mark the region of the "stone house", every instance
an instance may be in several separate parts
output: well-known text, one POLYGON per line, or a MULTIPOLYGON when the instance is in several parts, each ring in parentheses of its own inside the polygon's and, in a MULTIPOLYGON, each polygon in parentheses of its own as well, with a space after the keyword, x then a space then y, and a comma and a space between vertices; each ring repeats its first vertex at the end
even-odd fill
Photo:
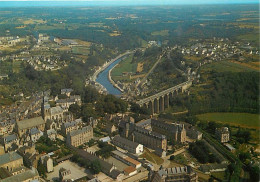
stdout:
POLYGON ((17 121, 16 126, 16 130, 18 133, 19 137, 21 137, 26 134, 29 133, 32 128, 36 128, 40 131, 44 131, 45 127, 45 121, 41 118, 43 117, 35 117, 37 118, 26 119, 21 121, 17 121))
POLYGON ((88 127, 83 127, 82 129, 74 130, 68 133, 67 136, 66 141, 67 145, 71 145, 72 146, 77 147, 87 142, 91 139, 93 138, 93 128, 90 126, 86 126, 88 127))
POLYGON ((16 148, 18 148, 19 144, 19 139, 17 135, 18 134, 10 134, 12 135, 7 135, 2 137, 1 139, 1 143, 4 147, 5 152, 7 152, 16 148))
POLYGON ((229 142, 230 138, 229 139, 230 134, 229 133, 229 129, 227 127, 223 127, 221 128, 217 128, 215 131, 215 135, 219 142, 220 141, 222 143, 224 143, 229 142))
POLYGON ((61 127, 61 131, 64 136, 65 136, 70 132, 78 129, 78 126, 76 122, 74 121, 70 122, 62 123, 61 127))
POLYGON ((42 135, 43 137, 43 132, 40 131, 36 128, 32 128, 30 131, 30 137, 32 142, 37 142, 42 135))
POLYGON ((21 157, 18 153, 14 152, 10 152, 3 155, 0 155, 0 169, 1 167, 6 169, 10 172, 11 172, 18 168, 23 166, 23 160, 22 155, 21 157))

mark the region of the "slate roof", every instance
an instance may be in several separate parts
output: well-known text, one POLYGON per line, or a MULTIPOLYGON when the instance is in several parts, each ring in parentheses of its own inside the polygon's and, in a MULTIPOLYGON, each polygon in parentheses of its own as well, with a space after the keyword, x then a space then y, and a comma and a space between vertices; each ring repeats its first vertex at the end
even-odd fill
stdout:
POLYGON ((33 135, 40 133, 40 132, 37 128, 33 128, 30 130, 30 134, 33 135))
POLYGON ((46 131, 48 136, 53 134, 57 134, 56 130, 52 129, 50 129, 46 131))
POLYGON ((211 164, 207 165, 201 165, 199 168, 202 172, 207 173, 205 172, 209 172, 213 170, 220 169, 226 169, 228 165, 226 164, 211 164))
POLYGON ((162 128, 170 132, 179 132, 183 129, 185 129, 182 124, 172 123, 168 123, 161 121, 153 119, 151 119, 151 122, 152 128, 154 124, 156 126, 162 128))
POLYGON ((185 174, 189 174, 193 172, 192 168, 189 166, 184 166, 180 167, 176 167, 170 168, 163 169, 165 168, 160 168, 157 173, 158 173, 161 178, 164 176, 173 175, 185 174))
POLYGON ((15 182, 28 181, 26 180, 31 179, 39 176, 38 172, 36 171, 38 170, 28 170, 26 171, 18 174, 7 178, 1 180, 1 182, 15 182))
POLYGON ((111 171, 110 176, 115 179, 117 179, 120 174, 121 176, 121 172, 119 170, 115 169, 111 171))
POLYGON ((134 133, 139 132, 137 133, 142 133, 148 136, 150 136, 161 139, 166 139, 166 136, 153 131, 148 130, 144 128, 136 126, 135 129, 134 133))
MULTIPOLYGON (((100 163, 102 167, 102 171, 107 174, 110 174, 112 177, 113 167, 114 169, 113 165, 99 158, 98 157, 91 154, 81 149, 78 149, 74 147, 72 147, 73 149, 77 151, 77 153, 83 157, 84 158, 91 161, 98 160, 100 163)), ((115 175, 114 173, 116 172, 114 172, 113 175, 115 175)))
POLYGON ((18 128, 22 130, 23 129, 27 129, 35 127, 42 124, 45 124, 45 122, 42 117, 34 117, 36 118, 26 119, 21 121, 17 121, 17 124, 18 128))
POLYGON ((8 135, 3 137, 4 143, 8 143, 13 141, 17 139, 17 135, 15 134, 10 134, 12 135, 8 135))
POLYGON ((8 163, 14 161, 21 159, 23 159, 22 156, 21 157, 18 153, 14 152, 8 152, 10 153, 6 153, 2 155, 0 155, 0 166, 8 163))
POLYGON ((68 93, 73 91, 73 89, 69 88, 67 89, 61 89, 61 93, 68 93))
POLYGON ((91 126, 85 126, 87 127, 83 127, 82 129, 75 130, 70 132, 69 135, 71 136, 75 136, 80 134, 84 132, 87 132, 93 129, 92 128, 91 126))
POLYGON ((72 121, 73 122, 68 122, 64 123, 64 127, 67 128, 71 127, 76 125, 76 122, 72 121))
POLYGON ((53 114, 58 114, 63 113, 63 109, 59 106, 54 107, 50 108, 50 113, 53 114))
POLYGON ((115 144, 118 143, 120 143, 125 146, 130 146, 132 148, 138 148, 136 147, 140 144, 135 142, 134 142, 127 139, 123 138, 119 136, 115 136, 112 141, 113 143, 116 142, 115 144))
POLYGON ((122 158, 123 159, 127 157, 126 155, 121 152, 117 150, 113 150, 115 151, 112 151, 112 153, 122 158))

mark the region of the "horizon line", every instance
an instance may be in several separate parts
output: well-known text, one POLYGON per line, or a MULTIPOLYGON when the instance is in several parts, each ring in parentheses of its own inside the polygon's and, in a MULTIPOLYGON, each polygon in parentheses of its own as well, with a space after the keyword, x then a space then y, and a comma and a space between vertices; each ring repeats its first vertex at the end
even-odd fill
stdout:
POLYGON ((178 5, 227 5, 231 4, 230 5, 234 4, 239 5, 239 4, 244 5, 259 4, 259 1, 253 0, 249 1, 226 1, 224 0, 219 2, 205 1, 194 2, 188 1, 184 2, 168 1, 170 0, 160 1, 153 1, 155 0, 146 1, 142 0, 137 2, 134 1, 124 0, 119 1, 115 0, 78 0, 74 1, 64 0, 57 0, 53 1, 49 0, 11 0, 13 1, 5 0, 0 1, 0 8, 3 7, 54 7, 61 6, 59 7, 70 6, 76 7, 83 6, 115 6, 157 6, 178 5))

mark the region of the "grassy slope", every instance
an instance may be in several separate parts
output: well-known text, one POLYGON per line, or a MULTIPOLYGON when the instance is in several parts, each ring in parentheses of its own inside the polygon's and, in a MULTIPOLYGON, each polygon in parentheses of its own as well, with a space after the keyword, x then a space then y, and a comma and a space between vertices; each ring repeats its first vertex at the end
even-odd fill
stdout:
POLYGON ((163 159, 162 159, 158 156, 155 154, 150 152, 148 149, 144 148, 144 152, 145 151, 140 157, 146 158, 148 161, 155 163, 159 165, 163 163, 163 159))
POLYGON ((255 70, 238 64, 226 61, 219 61, 221 62, 216 62, 209 64, 206 65, 202 67, 202 71, 208 71, 213 70, 217 72, 238 72, 251 71, 255 71, 255 70))
POLYGON ((118 81, 116 80, 128 79, 128 76, 122 76, 122 73, 125 72, 130 72, 134 73, 136 72, 137 64, 135 63, 133 64, 131 63, 133 55, 130 55, 130 56, 126 58, 126 59, 122 61, 112 70, 111 75, 113 80, 118 81))
POLYGON ((252 128, 256 128, 258 129, 260 128, 259 123, 259 116, 258 114, 240 113, 207 113, 198 115, 197 116, 199 120, 213 121, 217 122, 226 123, 232 125, 239 125, 242 127, 252 128))

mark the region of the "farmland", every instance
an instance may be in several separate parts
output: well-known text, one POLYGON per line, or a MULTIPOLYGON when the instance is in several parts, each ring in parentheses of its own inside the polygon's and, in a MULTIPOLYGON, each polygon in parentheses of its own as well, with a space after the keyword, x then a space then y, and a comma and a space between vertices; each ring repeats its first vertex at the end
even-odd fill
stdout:
POLYGON ((254 71, 256 70, 249 67, 239 64, 238 64, 234 62, 224 61, 219 61, 221 62, 216 62, 209 64, 206 65, 202 67, 202 68, 203 73, 204 71, 208 71, 212 70, 218 72, 241 72, 250 71, 254 71))
POLYGON ((242 113, 204 113, 206 114, 201 114, 197 115, 198 119, 204 121, 213 121, 228 124, 235 126, 239 126, 247 128, 251 128, 260 129, 259 122, 259 116, 258 114, 242 113))
POLYGON ((162 30, 161 31, 157 31, 150 33, 154 36, 168 36, 169 34, 169 30, 162 30))

